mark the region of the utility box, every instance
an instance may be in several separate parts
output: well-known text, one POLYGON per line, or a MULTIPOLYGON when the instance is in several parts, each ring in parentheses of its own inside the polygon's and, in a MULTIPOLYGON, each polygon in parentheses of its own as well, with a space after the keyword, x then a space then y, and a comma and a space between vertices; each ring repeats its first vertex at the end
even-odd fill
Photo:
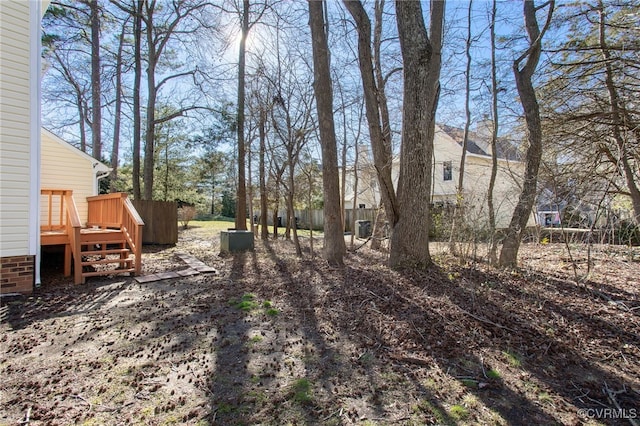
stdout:
POLYGON ((366 238, 370 237, 372 233, 371 226, 371 221, 367 220, 359 220, 355 221, 355 234, 356 238, 366 238))
POLYGON ((231 253, 247 251, 253 251, 254 247, 254 232, 247 230, 242 230, 230 229, 226 231, 221 231, 220 236, 220 250, 224 253, 231 253))

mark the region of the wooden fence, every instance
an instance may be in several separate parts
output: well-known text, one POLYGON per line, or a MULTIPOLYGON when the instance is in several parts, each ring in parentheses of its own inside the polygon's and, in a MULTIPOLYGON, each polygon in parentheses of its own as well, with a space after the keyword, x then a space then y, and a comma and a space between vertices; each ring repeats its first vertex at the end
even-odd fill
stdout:
MULTIPOLYGON (((301 229, 309 229, 312 218, 313 230, 323 230, 324 226, 324 221, 323 210, 319 209, 309 210, 295 210, 295 215, 298 219, 298 227, 301 229)), ((372 228, 376 218, 377 209, 355 209, 355 220, 370 220, 372 228)), ((354 209, 345 209, 346 218, 345 219, 345 232, 351 232, 352 219, 354 216, 354 209)), ((280 210, 277 216, 281 218, 281 225, 286 227, 286 210, 280 210)), ((273 212, 269 210, 267 223, 268 222, 269 227, 273 225, 273 212)), ((256 217, 259 217, 260 211, 255 212, 256 217)))
POLYGON ((143 220, 145 224, 143 234, 143 244, 176 244, 178 240, 178 228, 177 203, 173 202, 142 200, 134 200, 133 204, 143 220))

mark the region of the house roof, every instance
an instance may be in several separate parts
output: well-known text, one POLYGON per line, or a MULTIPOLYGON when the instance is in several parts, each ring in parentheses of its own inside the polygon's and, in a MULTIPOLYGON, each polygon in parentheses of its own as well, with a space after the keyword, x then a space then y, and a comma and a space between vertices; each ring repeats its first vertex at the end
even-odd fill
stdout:
MULTIPOLYGON (((490 143, 489 138, 483 136, 478 132, 469 130, 467 145, 467 152, 472 154, 491 157, 488 151, 488 147, 490 143)), ((496 146, 497 150, 497 158, 515 161, 521 160, 521 156, 516 147, 509 141, 504 138, 498 138, 496 146)), ((458 128, 443 124, 438 124, 438 127, 461 146, 463 145, 464 129, 458 128)))
POLYGON ((112 168, 72 145, 56 135, 47 129, 42 126, 42 133, 46 134, 49 138, 63 147, 69 150, 69 152, 91 163, 93 168, 96 175, 101 175, 112 172, 112 168))

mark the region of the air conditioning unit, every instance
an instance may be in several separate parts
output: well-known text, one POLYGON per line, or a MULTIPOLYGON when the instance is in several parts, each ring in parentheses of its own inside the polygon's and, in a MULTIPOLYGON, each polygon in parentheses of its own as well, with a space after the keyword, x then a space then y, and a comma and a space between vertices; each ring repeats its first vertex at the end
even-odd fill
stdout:
POLYGON ((355 221, 355 234, 356 238, 367 238, 371 236, 372 234, 372 230, 371 221, 367 220, 359 220, 355 221))

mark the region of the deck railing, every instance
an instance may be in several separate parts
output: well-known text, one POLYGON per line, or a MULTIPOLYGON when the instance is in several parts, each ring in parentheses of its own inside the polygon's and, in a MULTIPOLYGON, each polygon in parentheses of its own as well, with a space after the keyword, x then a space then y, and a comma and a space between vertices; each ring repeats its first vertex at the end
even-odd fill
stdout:
POLYGON ((130 199, 124 197, 122 229, 135 256, 135 274, 138 275, 141 273, 141 262, 142 242, 144 222, 137 212, 130 199))
POLYGON ((69 244, 65 244, 65 256, 64 275, 68 277, 71 273, 71 260, 73 257, 74 263, 74 279, 77 283, 82 275, 81 256, 79 255, 81 248, 81 237, 80 237, 82 225, 74 199, 73 198, 73 190, 41 189, 41 196, 46 197, 46 203, 48 207, 47 215, 40 227, 41 231, 50 232, 64 232, 68 238, 69 244), (57 217, 53 215, 55 209, 57 212, 57 217))
POLYGON ((97 226, 101 228, 116 228, 122 230, 135 257, 135 273, 139 274, 141 270, 142 235, 144 223, 128 198, 126 193, 114 193, 110 194, 100 195, 87 198, 88 204, 88 227, 97 226))

